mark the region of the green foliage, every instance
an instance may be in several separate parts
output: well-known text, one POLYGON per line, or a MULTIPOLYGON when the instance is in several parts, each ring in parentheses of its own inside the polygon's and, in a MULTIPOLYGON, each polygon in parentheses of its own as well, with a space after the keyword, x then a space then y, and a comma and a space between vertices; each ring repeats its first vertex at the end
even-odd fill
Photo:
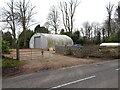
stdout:
POLYGON ((61 30, 60 34, 63 35, 64 35, 65 32, 64 29, 61 29, 61 30))
POLYGON ((98 30, 97 35, 95 38, 95 41, 92 43, 96 44, 100 44, 101 42, 101 34, 98 30))
POLYGON ((2 39, 9 42, 10 44, 9 43, 10 48, 14 48, 12 47, 12 43, 13 41, 12 34, 8 31, 4 33, 2 33, 2 39))
POLYGON ((85 41, 81 38, 76 40, 76 44, 79 44, 84 45, 85 43, 85 41))
POLYGON ((37 32, 42 33, 49 33, 48 29, 44 27, 40 27, 40 25, 37 25, 34 30, 35 33, 39 33, 37 32))
POLYGON ((73 42, 76 44, 83 44, 83 40, 81 39, 80 38, 80 32, 79 31, 75 31, 72 35, 70 32, 64 32, 64 29, 62 29, 60 33, 62 35, 66 35, 72 38, 73 42))
POLYGON ((62 35, 66 35, 70 37, 71 37, 71 33, 69 32, 65 32, 63 28, 60 33, 62 35))
POLYGON ((16 67, 24 64, 24 62, 22 61, 15 60, 3 59, 4 60, 0 60, 0 67, 16 67))
MULTIPOLYGON (((26 35, 27 33, 26 37, 27 41, 27 48, 29 48, 29 42, 31 38, 34 34, 34 32, 30 30, 26 30, 26 35)), ((24 30, 19 36, 19 48, 23 48, 24 46, 24 30)))
POLYGON ((97 34, 97 44, 100 44, 101 42, 101 33, 99 31, 97 34))
POLYGON ((80 39, 80 32, 79 31, 75 31, 71 36, 72 39, 75 44, 81 44, 79 43, 80 39))
POLYGON ((10 53, 11 51, 9 45, 11 44, 7 41, 4 40, 0 41, 1 43, 2 41, 2 53, 10 53))
POLYGON ((109 37, 106 38, 105 42, 112 43, 118 43, 119 41, 119 37, 120 39, 119 35, 120 33, 118 32, 119 33, 115 33, 109 37))

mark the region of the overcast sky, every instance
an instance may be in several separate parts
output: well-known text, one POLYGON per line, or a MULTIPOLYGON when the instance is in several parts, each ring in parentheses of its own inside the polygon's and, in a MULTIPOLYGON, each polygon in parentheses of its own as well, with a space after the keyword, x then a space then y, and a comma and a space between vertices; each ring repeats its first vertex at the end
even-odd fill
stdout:
MULTIPOLYGON (((86 21, 93 22, 97 22, 101 23, 106 19, 107 15, 106 8, 105 8, 108 3, 110 2, 116 5, 114 6, 118 6, 117 5, 120 0, 77 0, 81 2, 77 8, 75 15, 75 27, 79 29, 80 29, 80 28, 83 22, 84 23, 86 21)), ((42 27, 46 21, 47 16, 49 12, 49 8, 53 5, 57 6, 60 1, 66 1, 64 0, 30 0, 30 1, 34 7, 35 6, 36 6, 35 11, 38 13, 34 16, 34 20, 35 18, 36 22, 40 22, 39 23, 42 27)), ((8 0, 0 0, 0 8, 5 6, 4 2, 10 1, 8 0)), ((34 29, 35 26, 32 26, 31 29, 34 29)), ((1 23, 0 25, 2 25, 1 23)))

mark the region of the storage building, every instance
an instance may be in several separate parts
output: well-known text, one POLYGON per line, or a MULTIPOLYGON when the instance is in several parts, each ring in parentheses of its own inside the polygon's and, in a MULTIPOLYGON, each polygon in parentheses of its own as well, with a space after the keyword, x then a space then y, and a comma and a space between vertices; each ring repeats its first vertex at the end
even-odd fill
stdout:
POLYGON ((103 43, 99 45, 101 46, 112 47, 116 47, 120 46, 120 43, 103 43))
POLYGON ((31 37, 30 42, 29 44, 30 48, 34 48, 45 49, 49 49, 51 48, 55 49, 55 46, 72 45, 73 45, 73 40, 69 37, 65 35, 63 35, 49 34, 37 33, 35 34, 31 37))

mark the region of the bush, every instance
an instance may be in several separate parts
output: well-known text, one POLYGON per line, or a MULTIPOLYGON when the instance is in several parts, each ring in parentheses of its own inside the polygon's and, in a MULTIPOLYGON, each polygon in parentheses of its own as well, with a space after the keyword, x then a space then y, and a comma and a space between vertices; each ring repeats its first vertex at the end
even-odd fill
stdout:
POLYGON ((3 40, 1 41, 2 43, 2 53, 10 53, 11 51, 9 45, 11 44, 7 41, 3 40))
POLYGON ((116 33, 114 34, 109 37, 107 37, 105 41, 109 43, 113 42, 112 43, 114 42, 117 43, 119 42, 119 33, 116 33))

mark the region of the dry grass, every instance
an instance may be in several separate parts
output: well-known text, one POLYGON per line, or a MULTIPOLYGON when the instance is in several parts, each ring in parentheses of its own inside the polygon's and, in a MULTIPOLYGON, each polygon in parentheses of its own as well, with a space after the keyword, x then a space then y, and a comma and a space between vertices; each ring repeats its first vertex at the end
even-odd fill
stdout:
POLYGON ((119 59, 120 57, 120 53, 118 52, 118 48, 110 47, 106 48, 103 48, 99 51, 97 51, 91 54, 90 56, 95 57, 103 58, 114 59, 119 59))

